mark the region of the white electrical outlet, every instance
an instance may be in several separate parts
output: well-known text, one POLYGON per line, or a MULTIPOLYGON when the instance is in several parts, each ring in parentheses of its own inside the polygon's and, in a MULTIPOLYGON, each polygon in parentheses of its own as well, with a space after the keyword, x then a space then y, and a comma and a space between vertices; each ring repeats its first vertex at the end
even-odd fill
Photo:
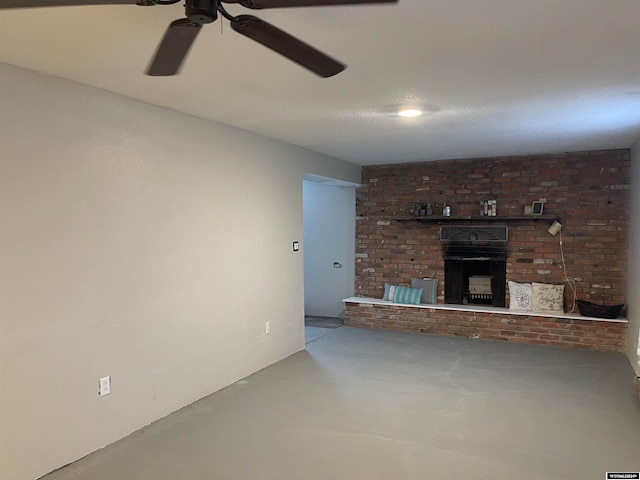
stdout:
POLYGON ((268 321, 266 322, 265 323, 265 333, 268 334, 269 334, 271 329, 270 326, 270 322, 268 321))
POLYGON ((99 380, 99 390, 98 392, 99 396, 103 396, 107 395, 111 393, 111 380, 110 376, 106 376, 108 377, 104 377, 99 380))

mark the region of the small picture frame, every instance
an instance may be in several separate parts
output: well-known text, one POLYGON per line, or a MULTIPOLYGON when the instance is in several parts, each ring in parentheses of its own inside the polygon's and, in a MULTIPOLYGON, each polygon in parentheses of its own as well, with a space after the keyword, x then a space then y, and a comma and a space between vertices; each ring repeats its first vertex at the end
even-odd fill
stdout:
POLYGON ((529 205, 524 207, 524 214, 525 216, 529 216, 533 214, 533 206, 529 205))
POLYGON ((533 202, 532 207, 532 215, 542 215, 544 204, 543 202, 533 202))

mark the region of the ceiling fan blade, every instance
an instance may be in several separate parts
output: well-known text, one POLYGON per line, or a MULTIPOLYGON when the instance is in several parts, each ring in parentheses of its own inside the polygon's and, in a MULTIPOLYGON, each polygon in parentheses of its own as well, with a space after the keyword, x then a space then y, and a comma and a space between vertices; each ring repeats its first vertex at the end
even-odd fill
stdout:
POLYGON ((231 25, 234 30, 288 58, 324 78, 330 77, 344 70, 346 66, 298 39, 270 24, 252 15, 241 15, 234 18, 231 25))
POLYGON ((342 5, 367 4, 380 3, 398 3, 398 0, 221 0, 226 3, 238 3, 247 8, 253 9, 274 8, 303 7, 309 6, 342 5))
POLYGON ((185 18, 174 20, 170 25, 169 25, 150 65, 146 73, 148 76, 168 76, 175 75, 179 71, 182 64, 202 25, 191 22, 185 18))
MULTIPOLYGON (((125 4, 132 5, 136 5, 136 0, 0 0, 0 9, 25 8, 53 7, 60 6, 80 6, 103 5, 120 5, 125 4)), ((144 1, 137 3, 142 3, 145 5, 152 5, 156 3, 144 1)))

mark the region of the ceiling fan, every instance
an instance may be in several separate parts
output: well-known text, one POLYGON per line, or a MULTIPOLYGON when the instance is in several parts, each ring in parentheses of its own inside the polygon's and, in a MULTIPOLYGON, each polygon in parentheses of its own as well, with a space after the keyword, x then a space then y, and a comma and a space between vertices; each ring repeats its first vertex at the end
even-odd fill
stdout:
MULTIPOLYGON (((397 3, 399 0, 185 0, 185 17, 173 21, 167 29, 146 72, 149 76, 170 76, 178 73, 202 25, 216 21, 218 17, 218 13, 229 21, 233 30, 288 58, 292 61, 324 78, 330 77, 339 73, 345 69, 345 65, 293 36, 253 15, 243 15, 233 16, 223 7, 223 3, 234 3, 252 9, 382 3, 397 3)), ((183 0, 0 0, 0 9, 21 8, 126 4, 134 3, 139 6, 168 5, 177 3, 183 0)))

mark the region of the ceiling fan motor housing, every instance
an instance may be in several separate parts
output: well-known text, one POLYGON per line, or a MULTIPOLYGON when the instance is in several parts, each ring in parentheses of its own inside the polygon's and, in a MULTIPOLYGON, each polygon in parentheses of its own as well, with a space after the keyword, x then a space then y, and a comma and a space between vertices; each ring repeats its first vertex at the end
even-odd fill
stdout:
POLYGON ((194 23, 199 24, 205 24, 214 22, 217 18, 217 4, 216 0, 186 0, 185 13, 187 18, 194 23))

